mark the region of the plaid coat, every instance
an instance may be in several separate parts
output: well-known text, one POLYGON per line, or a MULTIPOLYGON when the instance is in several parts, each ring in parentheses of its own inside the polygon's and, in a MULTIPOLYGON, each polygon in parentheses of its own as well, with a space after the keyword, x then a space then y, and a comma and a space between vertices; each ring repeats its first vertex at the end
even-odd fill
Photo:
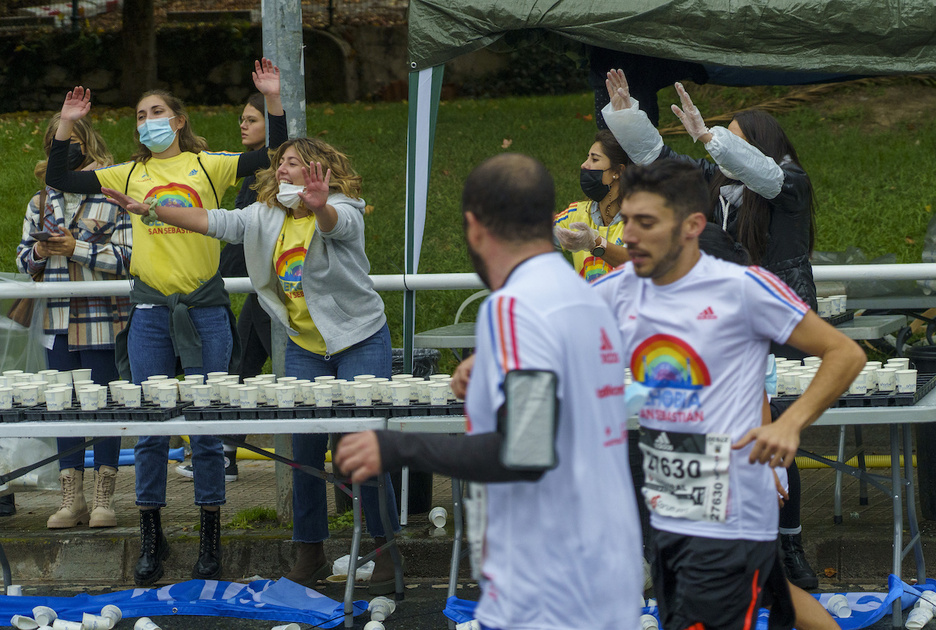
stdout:
MULTIPOLYGON (((45 209, 39 209, 40 193, 35 194, 28 204, 23 223, 22 239, 17 248, 16 262, 19 270, 35 277, 42 272, 42 282, 108 280, 128 278, 132 238, 130 217, 124 210, 101 194, 87 195, 65 193, 46 187, 45 209), (41 259, 36 256, 31 232, 55 230, 66 226, 77 241, 72 257, 57 256, 41 259)), ((72 298, 50 298, 47 303, 44 329, 47 334, 68 334, 69 351, 113 349, 116 334, 126 326, 130 307, 129 299, 125 297, 76 297, 72 298)))

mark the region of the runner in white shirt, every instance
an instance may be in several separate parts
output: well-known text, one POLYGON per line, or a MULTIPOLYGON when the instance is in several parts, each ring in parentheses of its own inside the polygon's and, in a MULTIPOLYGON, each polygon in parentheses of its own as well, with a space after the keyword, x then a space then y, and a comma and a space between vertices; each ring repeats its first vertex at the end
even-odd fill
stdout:
POLYGON ((788 466, 795 456, 801 430, 814 421, 844 391, 865 361, 864 352, 853 342, 817 317, 786 285, 764 269, 734 265, 699 253, 698 237, 704 227, 708 196, 702 177, 695 168, 666 159, 644 167, 632 167, 625 171, 621 212, 631 262, 597 281, 594 287, 616 313, 634 380, 652 389, 640 413, 645 476, 644 497, 651 512, 655 552, 654 585, 666 630, 751 628, 764 587, 773 595, 772 626, 781 627, 792 622, 789 595, 777 557, 777 513, 773 476, 767 466, 788 466), (764 367, 770 341, 789 344, 824 360, 808 390, 773 424, 763 425, 764 367))
POLYGON ((484 628, 503 630, 607 630, 639 627, 639 599, 643 582, 639 526, 627 455, 627 435, 623 401, 624 359, 616 322, 604 303, 552 247, 551 223, 554 204, 552 179, 542 165, 529 157, 506 154, 485 161, 467 179, 463 199, 467 243, 477 272, 493 291, 480 310, 476 332, 477 348, 466 401, 469 420, 468 436, 434 436, 380 432, 345 436, 337 450, 335 463, 355 480, 371 477, 369 472, 408 465, 486 484, 473 484, 474 504, 469 511, 469 532, 474 560, 480 560, 483 594, 475 615, 484 628))

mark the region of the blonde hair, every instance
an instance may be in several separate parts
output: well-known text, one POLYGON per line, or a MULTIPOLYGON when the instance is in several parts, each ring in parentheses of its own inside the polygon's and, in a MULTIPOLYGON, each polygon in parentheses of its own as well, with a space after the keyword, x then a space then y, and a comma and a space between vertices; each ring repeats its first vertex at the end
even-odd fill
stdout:
POLYGON ((360 199, 362 178, 355 171, 348 156, 323 141, 312 138, 301 138, 287 141, 271 152, 270 167, 257 172, 257 181, 253 188, 258 192, 257 197, 259 201, 271 207, 277 207, 288 210, 275 199, 280 186, 275 175, 286 149, 292 147, 306 166, 314 162, 322 163, 324 169, 332 169, 329 184, 330 193, 341 193, 350 198, 360 199))
MULTIPOLYGON (((204 137, 195 135, 192 129, 189 117, 182 101, 167 91, 158 89, 145 92, 137 102, 137 106, 144 99, 151 96, 159 97, 170 111, 176 116, 181 117, 184 121, 183 125, 178 131, 179 147, 182 152, 198 153, 208 149, 208 144, 204 137)), ((131 156, 131 160, 144 163, 152 157, 152 151, 139 141, 139 132, 135 127, 134 136, 139 145, 136 152, 131 156)))
MULTIPOLYGON (((98 167, 109 166, 113 164, 113 157, 107 147, 103 138, 86 118, 82 118, 74 122, 73 132, 83 145, 83 151, 85 158, 79 169, 92 163, 96 163, 98 167)), ((34 172, 35 176, 44 183, 48 162, 48 156, 50 152, 52 141, 59 126, 61 117, 59 113, 55 113, 50 119, 43 140, 43 146, 46 158, 37 162, 34 172)))

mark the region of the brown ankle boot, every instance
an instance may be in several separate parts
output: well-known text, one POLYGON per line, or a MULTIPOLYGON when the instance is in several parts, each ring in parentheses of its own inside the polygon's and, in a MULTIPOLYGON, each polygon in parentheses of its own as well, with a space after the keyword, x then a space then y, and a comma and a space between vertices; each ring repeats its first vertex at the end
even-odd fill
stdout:
POLYGON ((103 464, 95 474, 95 491, 89 526, 92 528, 115 527, 117 523, 113 502, 116 481, 117 469, 103 464))
POLYGON ((314 588, 317 582, 331 574, 331 566, 325 555, 323 542, 312 543, 298 542, 298 549, 297 560, 291 571, 284 576, 291 581, 309 588, 314 588))
MULTIPOLYGON (((372 595, 387 595, 395 592, 395 574, 392 556, 388 548, 378 553, 375 562, 375 566, 369 582, 368 593, 372 595)), ((374 537, 374 541, 375 547, 380 547, 386 544, 387 541, 385 537, 374 537)))
POLYGON ((48 529, 71 528, 89 521, 89 513, 83 491, 83 470, 78 470, 74 468, 60 470, 60 479, 62 490, 62 507, 47 519, 47 525, 48 529))

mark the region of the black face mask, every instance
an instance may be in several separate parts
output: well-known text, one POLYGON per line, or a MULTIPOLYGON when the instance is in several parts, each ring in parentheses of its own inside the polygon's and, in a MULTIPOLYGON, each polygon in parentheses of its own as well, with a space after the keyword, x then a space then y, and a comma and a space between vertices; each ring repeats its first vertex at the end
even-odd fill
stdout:
POLYGON ((67 161, 67 166, 68 170, 77 170, 84 162, 86 158, 82 151, 80 144, 76 143, 71 143, 68 148, 67 161))
POLYGON ((581 169, 580 176, 580 181, 581 189, 587 197, 597 202, 599 202, 607 196, 610 191, 611 186, 602 183, 602 179, 604 170, 597 170, 581 169))

